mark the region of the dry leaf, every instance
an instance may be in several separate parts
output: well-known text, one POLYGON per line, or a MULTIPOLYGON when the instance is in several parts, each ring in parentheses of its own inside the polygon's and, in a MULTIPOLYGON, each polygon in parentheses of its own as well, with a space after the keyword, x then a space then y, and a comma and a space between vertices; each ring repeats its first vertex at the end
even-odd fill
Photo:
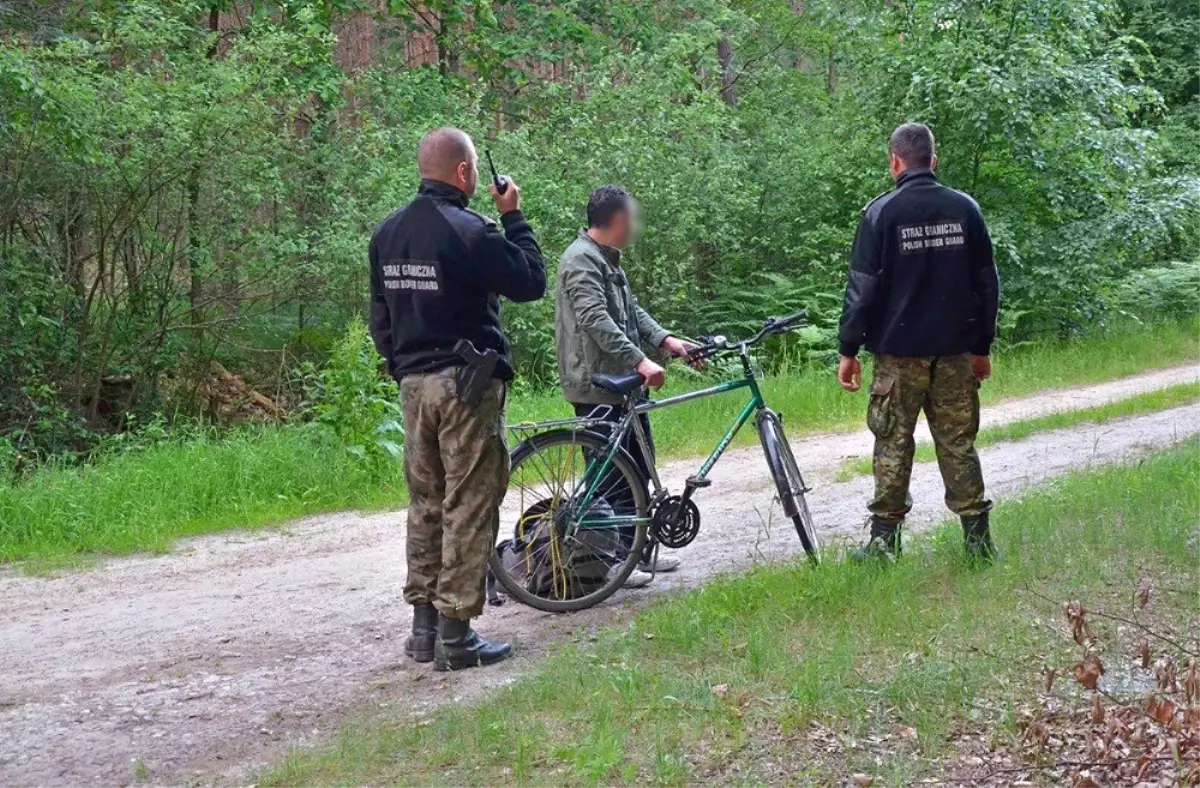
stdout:
POLYGON ((1149 639, 1143 638, 1139 645, 1139 654, 1141 666, 1144 669, 1149 669, 1151 666, 1151 657, 1148 640, 1149 639))
POLYGON ((1105 710, 1099 694, 1094 694, 1092 698, 1091 713, 1092 722, 1096 724, 1102 724, 1105 720, 1105 710))
POLYGON ((1118 709, 1116 712, 1107 714, 1107 723, 1106 727, 1109 738, 1112 743, 1118 746, 1127 747, 1125 740, 1129 733, 1128 726, 1117 717, 1118 709))
POLYGON ((1200 732, 1200 707, 1191 707, 1186 710, 1184 718, 1184 726, 1189 730, 1200 732))
POLYGON ((1026 728, 1025 735, 1027 741, 1040 749, 1045 746, 1049 739, 1050 733, 1048 726, 1042 720, 1035 720, 1026 728))
POLYGON ((1042 671, 1045 692, 1051 693, 1054 681, 1057 675, 1057 670, 1048 666, 1043 668, 1042 671))
POLYGON ((1185 700, 1189 705, 1200 701, 1200 664, 1198 664, 1196 659, 1190 659, 1184 682, 1184 694, 1185 700))
POLYGON ((1071 626, 1073 639, 1080 645, 1086 645, 1095 637, 1086 619, 1086 612, 1082 605, 1079 601, 1075 600, 1064 604, 1064 612, 1071 626))
POLYGON ((1158 689, 1165 692, 1178 692, 1178 673, 1176 664, 1173 658, 1169 656, 1165 656, 1156 664, 1155 671, 1158 689))
POLYGON ((1087 773, 1080 773, 1073 784, 1074 788, 1100 788, 1100 784, 1087 773))
POLYGON ((1163 698, 1153 694, 1147 699, 1146 714, 1164 725, 1170 725, 1174 719, 1178 709, 1177 705, 1168 698, 1163 698))
POLYGON ((873 779, 870 775, 859 773, 857 773, 852 776, 853 783, 860 788, 868 788, 873 784, 873 779))
POLYGON ((720 685, 715 685, 710 688, 713 694, 718 697, 725 697, 730 687, 726 684, 718 684, 720 685))
POLYGON ((1094 652, 1089 651, 1081 662, 1074 667, 1072 673, 1076 681, 1089 690, 1095 690, 1104 671, 1104 667, 1099 658, 1094 652))
POLYGON ((896 724, 892 729, 895 734, 904 739, 915 740, 919 737, 915 728, 908 726, 896 724))
POLYGON ((1143 575, 1139 580, 1139 584, 1135 593, 1135 603, 1139 609, 1145 609, 1150 602, 1153 589, 1153 584, 1147 576, 1143 575))

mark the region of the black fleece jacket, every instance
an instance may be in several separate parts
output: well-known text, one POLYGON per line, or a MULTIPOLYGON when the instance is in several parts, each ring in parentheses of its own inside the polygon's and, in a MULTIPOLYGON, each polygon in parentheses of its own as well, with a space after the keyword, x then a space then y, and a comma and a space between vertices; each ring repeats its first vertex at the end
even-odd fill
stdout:
POLYGON ((545 264, 531 228, 519 210, 502 215, 503 233, 495 222, 467 208, 468 198, 458 189, 446 183, 423 179, 416 198, 381 222, 370 244, 371 292, 370 327, 376 348, 387 361, 389 370, 397 379, 407 374, 430 372, 464 363, 452 350, 458 339, 469 339, 478 350, 493 349, 503 357, 494 374, 507 381, 513 377, 510 347, 500 324, 500 295, 520 303, 540 299, 546 291, 545 264))
POLYGON ((839 333, 841 355, 855 356, 863 344, 873 353, 911 357, 965 354, 988 355, 996 333, 999 293, 999 283, 990 237, 979 206, 970 196, 939 184, 930 169, 908 169, 899 177, 895 189, 875 199, 865 208, 855 238, 839 333))

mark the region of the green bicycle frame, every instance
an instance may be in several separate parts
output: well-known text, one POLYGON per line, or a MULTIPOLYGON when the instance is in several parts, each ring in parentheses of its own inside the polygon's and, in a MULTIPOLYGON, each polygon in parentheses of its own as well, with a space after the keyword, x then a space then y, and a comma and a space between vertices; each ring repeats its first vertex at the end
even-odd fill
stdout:
MULTIPOLYGON (((583 476, 584 495, 576 499, 578 504, 577 512, 585 511, 593 499, 600 484, 607 474, 620 447, 624 434, 632 428, 644 456, 651 457, 648 438, 637 416, 659 409, 745 388, 750 388, 750 399, 714 449, 701 465, 691 482, 702 482, 745 424, 755 412, 766 406, 756 377, 747 363, 746 377, 719 384, 715 386, 663 399, 638 403, 619 420, 609 439, 610 446, 604 456, 591 460, 583 476)), ((646 517, 604 517, 603 522, 608 526, 646 522, 646 517)), ((650 479, 656 496, 663 490, 654 462, 649 464, 650 479)), ((579 525, 586 527, 588 520, 580 518, 579 525)), ((576 421, 586 424, 589 420, 585 419, 576 421)))

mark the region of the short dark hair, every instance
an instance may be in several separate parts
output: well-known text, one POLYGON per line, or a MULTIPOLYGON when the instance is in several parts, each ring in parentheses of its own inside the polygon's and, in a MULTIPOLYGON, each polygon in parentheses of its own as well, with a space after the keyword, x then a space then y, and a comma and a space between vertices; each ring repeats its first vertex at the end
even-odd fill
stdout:
POLYGON ((587 206, 587 217, 588 227, 606 227, 617 213, 628 210, 630 195, 626 189, 615 185, 604 185, 593 190, 590 195, 587 206))
POLYGON ((931 167, 936 145, 931 131, 926 125, 919 123, 905 123, 895 129, 890 138, 888 152, 897 156, 909 167, 931 167))

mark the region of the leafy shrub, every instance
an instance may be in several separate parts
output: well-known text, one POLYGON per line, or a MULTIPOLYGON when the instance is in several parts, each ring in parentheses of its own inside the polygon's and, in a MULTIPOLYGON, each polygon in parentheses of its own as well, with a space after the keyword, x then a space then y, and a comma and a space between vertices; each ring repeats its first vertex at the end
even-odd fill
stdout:
POLYGON ((385 466, 401 458, 403 438, 402 414, 398 388, 394 380, 383 372, 381 359, 375 349, 366 327, 360 319, 349 323, 342 338, 334 345, 329 366, 309 375, 310 386, 309 397, 315 426, 330 432, 350 454, 381 473, 385 473, 385 466))
MULTIPOLYGON (((219 361, 290 407, 296 392, 278 390, 303 362, 309 375, 329 358, 334 332, 366 306, 366 244, 375 223, 412 197, 418 182, 413 152, 425 129, 460 124, 524 187, 524 207, 551 266, 579 230, 590 188, 621 182, 641 200, 647 232, 622 261, 643 305, 666 325, 685 334, 745 332, 767 316, 808 307, 815 327, 772 348, 785 365, 829 362, 855 225, 865 203, 890 187, 884 154, 888 132, 903 120, 927 120, 937 133, 941 180, 978 198, 990 223, 1003 283, 1001 334, 1006 346, 1102 328, 1122 311, 1182 310, 1190 291, 1161 262, 1192 259, 1200 236, 1200 133, 1196 121, 1195 15, 1186 4, 1149 0, 1018 0, 881 3, 708 2, 613 0, 597 3, 477 3, 439 3, 432 31, 402 3, 276 3, 180 2, 65 0, 0 7, 0 410, 0 428, 27 457, 88 451, 104 432, 127 429, 126 413, 150 420, 181 357, 219 361), (374 39, 348 43, 370 62, 346 69, 347 14, 362 14, 376 4, 374 39), (411 63, 412 36, 436 38, 438 63, 411 63), (105 382, 134 381, 118 403, 105 399, 105 382), (1157 276, 1174 297, 1147 297, 1157 276), (3 9, 43 5, 58 10, 41 15, 3 9)), ((521 387, 548 388, 555 380, 552 301, 503 307, 521 387)), ((381 450, 368 412, 363 427, 340 432, 363 455, 381 450)), ((201 416, 203 401, 169 402, 185 415, 201 416)), ((482 191, 472 207, 494 212, 482 191)))
POLYGON ((1196 314, 1197 304, 1200 300, 1200 260, 1187 262, 1175 262, 1159 267, 1155 267, 1133 272, 1117 285, 1113 305, 1122 312, 1136 317, 1155 316, 1185 318, 1196 314))

